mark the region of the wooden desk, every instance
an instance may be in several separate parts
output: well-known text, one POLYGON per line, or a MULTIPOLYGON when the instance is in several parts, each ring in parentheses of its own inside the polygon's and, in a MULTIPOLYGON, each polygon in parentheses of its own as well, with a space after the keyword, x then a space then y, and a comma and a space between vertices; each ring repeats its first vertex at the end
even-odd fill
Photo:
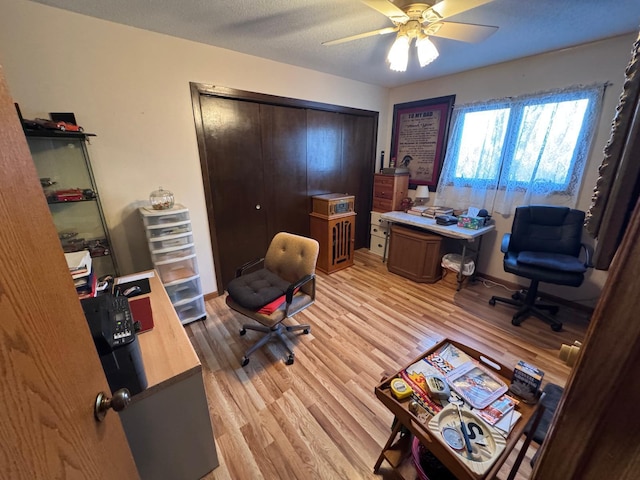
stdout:
POLYGON ((201 364, 157 274, 149 279, 151 290, 149 296, 153 315, 154 329, 138 334, 148 384, 148 388, 133 397, 129 406, 119 414, 141 479, 199 479, 218 466, 218 461, 203 381, 201 364))
MULTIPOLYGON (((381 219, 388 221, 391 224, 395 223, 399 224, 412 226, 439 235, 461 241, 462 247, 461 263, 457 277, 458 283, 457 290, 461 289, 464 278, 462 272, 464 262, 469 249, 472 253, 472 257, 477 267, 477 261, 481 244, 482 236, 496 229, 494 225, 488 225, 477 230, 459 227, 456 225, 445 226, 436 224, 435 219, 395 211, 381 214, 381 219)), ((386 260, 389 236, 385 236, 385 244, 383 254, 383 262, 386 260)))
MULTIPOLYGON (((424 423, 415 415, 409 411, 410 398, 398 401, 391 393, 390 382, 408 367, 437 350, 445 343, 452 344, 476 360, 488 357, 477 351, 454 341, 446 339, 406 365, 395 374, 381 382, 375 389, 375 394, 395 416, 396 420, 395 426, 374 467, 374 472, 378 471, 383 461, 388 461, 395 469, 409 453, 410 442, 406 441, 406 437, 396 442, 396 437, 403 426, 410 430, 434 456, 438 458, 459 480, 481 480, 494 478, 523 434, 526 424, 540 411, 539 404, 529 405, 521 401, 516 410, 522 415, 515 425, 506 439, 506 444, 504 449, 487 471, 483 474, 478 474, 470 469, 451 448, 447 446, 441 436, 428 428, 429 421, 435 417, 428 414, 424 423)), ((484 362, 481 363, 508 385, 511 380, 513 369, 489 359, 498 368, 492 368, 484 362)), ((513 478, 523 458, 519 458, 513 468, 509 479, 513 478)), ((535 426, 526 440, 524 449, 528 448, 535 426)))

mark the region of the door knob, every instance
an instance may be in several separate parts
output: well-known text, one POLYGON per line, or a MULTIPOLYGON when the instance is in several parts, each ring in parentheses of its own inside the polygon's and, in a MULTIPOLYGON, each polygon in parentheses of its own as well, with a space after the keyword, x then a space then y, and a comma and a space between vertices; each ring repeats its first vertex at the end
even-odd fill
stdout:
POLYGON ((101 421, 105 418, 106 414, 111 407, 116 413, 127 407, 131 400, 129 389, 124 388, 118 390, 114 393, 112 398, 107 397, 106 393, 101 392, 97 395, 95 404, 94 413, 96 420, 101 421))
POLYGON ((260 210, 261 209, 261 205, 259 204, 258 203, 255 207, 256 210, 260 210))

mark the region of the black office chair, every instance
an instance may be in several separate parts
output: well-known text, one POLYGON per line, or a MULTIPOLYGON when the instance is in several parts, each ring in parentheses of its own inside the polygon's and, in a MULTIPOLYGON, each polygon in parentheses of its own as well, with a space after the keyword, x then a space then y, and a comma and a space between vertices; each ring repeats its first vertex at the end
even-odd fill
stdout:
POLYGON ((505 254, 503 262, 505 271, 532 280, 525 296, 519 292, 508 298, 493 296, 488 303, 493 306, 497 301, 520 307, 512 319, 512 324, 518 327, 527 316, 533 315, 549 323, 553 331, 561 331, 562 323, 556 320, 552 315, 558 312, 558 307, 536 303, 539 282, 578 287, 582 284, 585 272, 591 265, 592 248, 582 243, 581 238, 585 214, 581 211, 565 207, 551 206, 525 206, 516 208, 511 232, 504 235, 500 250, 505 254), (583 248, 585 252, 585 259, 581 260, 580 255, 583 248))

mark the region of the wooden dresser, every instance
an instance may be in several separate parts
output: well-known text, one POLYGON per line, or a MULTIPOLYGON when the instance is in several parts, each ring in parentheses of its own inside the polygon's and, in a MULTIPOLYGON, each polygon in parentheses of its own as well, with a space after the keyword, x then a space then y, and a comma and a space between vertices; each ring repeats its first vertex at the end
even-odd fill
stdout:
POLYGON ((401 201, 408 196, 409 175, 400 175, 374 174, 373 204, 372 211, 383 212, 396 211, 401 210, 401 201))

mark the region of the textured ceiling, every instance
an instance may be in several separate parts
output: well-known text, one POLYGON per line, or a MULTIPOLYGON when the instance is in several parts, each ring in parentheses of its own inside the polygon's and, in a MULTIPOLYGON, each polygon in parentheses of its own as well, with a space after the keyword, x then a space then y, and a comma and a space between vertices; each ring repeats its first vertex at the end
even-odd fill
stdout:
POLYGON ((322 46, 323 42, 393 25, 386 17, 357 0, 82 0, 35 0, 40 3, 119 23, 336 75, 380 86, 393 87, 615 36, 638 31, 640 27, 640 0, 497 0, 447 19, 456 22, 498 26, 498 32, 480 43, 471 44, 434 37, 433 42, 440 52, 440 57, 424 68, 419 67, 413 46, 407 72, 391 72, 384 59, 396 35, 374 36, 332 46, 322 46))

